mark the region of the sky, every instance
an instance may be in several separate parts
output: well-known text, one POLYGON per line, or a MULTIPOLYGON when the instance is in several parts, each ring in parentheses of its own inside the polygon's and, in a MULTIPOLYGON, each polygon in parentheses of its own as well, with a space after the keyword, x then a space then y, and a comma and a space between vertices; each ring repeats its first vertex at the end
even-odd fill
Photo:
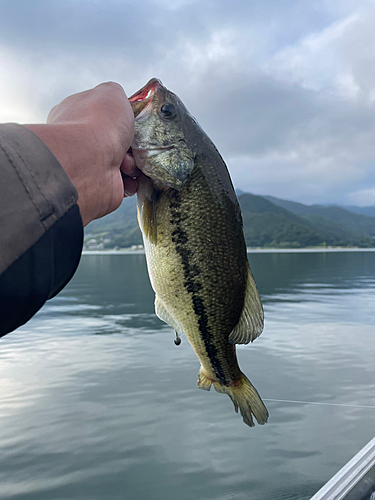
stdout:
POLYGON ((236 188, 256 194, 274 196, 308 204, 375 205, 375 0, 51 0, 0 0, 0 122, 43 123, 52 107, 69 95, 110 80, 120 83, 129 96, 155 76, 181 99, 213 141, 225 159, 236 188))

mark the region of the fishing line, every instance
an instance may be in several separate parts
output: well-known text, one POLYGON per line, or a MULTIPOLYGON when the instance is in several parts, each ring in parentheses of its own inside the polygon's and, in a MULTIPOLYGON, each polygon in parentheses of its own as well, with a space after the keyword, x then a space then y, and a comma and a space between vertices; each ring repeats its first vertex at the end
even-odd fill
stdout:
POLYGON ((330 403, 324 402, 314 402, 306 401, 292 400, 261 398, 264 400, 262 401, 276 402, 280 402, 298 404, 302 404, 321 405, 328 406, 347 407, 360 408, 375 409, 375 406, 362 405, 348 404, 330 403))

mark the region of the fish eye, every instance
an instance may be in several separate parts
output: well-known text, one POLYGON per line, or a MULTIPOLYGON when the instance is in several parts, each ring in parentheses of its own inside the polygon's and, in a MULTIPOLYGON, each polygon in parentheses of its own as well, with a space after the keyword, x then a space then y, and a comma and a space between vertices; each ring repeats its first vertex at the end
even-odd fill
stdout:
POLYGON ((160 111, 163 117, 170 120, 176 117, 176 109, 174 104, 170 103, 166 103, 161 106, 160 111))

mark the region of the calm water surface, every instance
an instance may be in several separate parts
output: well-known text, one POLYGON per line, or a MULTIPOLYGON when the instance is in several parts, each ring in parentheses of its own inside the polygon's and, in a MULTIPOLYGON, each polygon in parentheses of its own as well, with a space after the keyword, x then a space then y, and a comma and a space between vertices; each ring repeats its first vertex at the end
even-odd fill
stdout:
POLYGON ((266 324, 262 336, 251 345, 238 347, 240 366, 260 392, 270 412, 269 424, 249 429, 234 411, 230 399, 222 394, 197 390, 196 385, 199 362, 185 338, 179 348, 173 344, 174 332, 156 318, 153 312, 153 293, 149 285, 144 255, 84 255, 76 276, 63 292, 44 307, 32 321, 0 341, 0 498, 8 500, 249 500, 308 499, 349 459, 375 435, 375 252, 342 252, 338 253, 258 253, 248 255, 265 306, 266 324))

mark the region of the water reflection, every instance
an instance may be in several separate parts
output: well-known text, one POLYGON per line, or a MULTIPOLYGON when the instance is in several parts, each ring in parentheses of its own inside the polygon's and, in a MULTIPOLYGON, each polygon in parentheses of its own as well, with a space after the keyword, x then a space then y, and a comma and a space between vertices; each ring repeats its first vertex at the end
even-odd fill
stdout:
POLYGON ((371 287, 375 287, 374 260, 374 252, 313 252, 311 253, 268 253, 250 254, 249 257, 252 269, 261 293, 267 295, 272 295, 279 292, 301 286, 317 285, 326 286, 330 288, 350 289, 357 283, 361 287, 367 285, 371 287))
POLYGON ((224 500, 307 499, 373 436, 375 409, 360 406, 375 406, 374 323, 375 253, 308 254, 250 254, 251 265, 265 305, 266 319, 265 332, 252 345, 238 347, 240 366, 266 399, 279 400, 266 402, 271 416, 267 425, 250 429, 234 413, 230 400, 217 393, 200 391, 195 387, 199 363, 185 338, 179 348, 173 344, 174 332, 157 319, 153 312, 153 294, 149 283, 143 255, 85 255, 71 284, 27 325, 2 339, 0 347, 0 443, 1 449, 0 498, 10 500, 59 499, 84 500, 133 498, 138 499, 224 500), (308 401, 333 403, 333 406, 311 405, 308 401))

